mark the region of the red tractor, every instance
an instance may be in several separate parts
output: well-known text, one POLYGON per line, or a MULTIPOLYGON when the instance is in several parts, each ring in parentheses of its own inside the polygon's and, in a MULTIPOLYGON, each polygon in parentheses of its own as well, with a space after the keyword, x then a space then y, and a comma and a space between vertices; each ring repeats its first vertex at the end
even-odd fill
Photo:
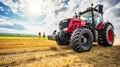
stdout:
POLYGON ((103 5, 100 4, 95 7, 94 8, 92 3, 92 6, 88 8, 84 11, 83 12, 75 13, 75 16, 72 18, 65 19, 61 21, 60 22, 59 26, 60 32, 59 31, 56 35, 56 29, 53 33, 53 35, 49 35, 48 38, 50 40, 56 40, 57 44, 60 45, 67 45, 69 44, 72 49, 77 52, 89 51, 92 47, 92 43, 94 42, 98 42, 98 44, 106 47, 112 46, 114 41, 114 29, 113 25, 109 22, 108 21, 106 22, 103 21, 103 5))

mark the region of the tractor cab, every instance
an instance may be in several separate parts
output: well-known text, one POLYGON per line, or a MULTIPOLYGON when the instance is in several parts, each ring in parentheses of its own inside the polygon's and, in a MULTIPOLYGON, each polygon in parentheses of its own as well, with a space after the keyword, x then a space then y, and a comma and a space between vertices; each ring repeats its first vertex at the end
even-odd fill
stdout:
POLYGON ((97 5, 94 9, 93 7, 86 8, 88 9, 82 12, 79 12, 77 17, 76 15, 77 19, 78 17, 86 22, 88 26, 92 26, 96 28, 98 28, 101 23, 103 23, 103 5, 99 5, 101 4, 97 5))
POLYGON ((91 11, 88 11, 88 12, 81 14, 80 17, 82 20, 86 21, 86 22, 88 26, 92 26, 93 24, 91 23, 95 22, 96 27, 97 26, 102 22, 103 22, 103 18, 101 14, 95 11, 94 12, 94 18, 93 16, 94 20, 93 22, 92 15, 91 11))

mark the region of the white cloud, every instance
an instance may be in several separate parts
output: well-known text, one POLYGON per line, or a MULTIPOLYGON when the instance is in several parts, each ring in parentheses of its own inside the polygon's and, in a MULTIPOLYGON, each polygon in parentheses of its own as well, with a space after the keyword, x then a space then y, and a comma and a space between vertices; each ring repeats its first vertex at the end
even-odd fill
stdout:
MULTIPOLYGON (((33 31, 21 30, 18 31, 18 30, 9 29, 5 28, 0 28, 0 32, 3 33, 9 33, 22 34, 29 34, 33 33, 33 31)), ((33 34, 36 35, 37 35, 37 33, 33 34)))
POLYGON ((17 12, 19 7, 18 6, 20 5, 12 2, 14 1, 10 0, 0 0, 0 1, 4 3, 5 5, 10 6, 10 7, 14 13, 21 15, 18 13, 17 12))
MULTIPOLYGON (((32 34, 35 34, 39 32, 39 31, 44 32, 48 33, 46 34, 51 34, 53 30, 57 29, 58 31, 58 27, 59 21, 63 20, 63 19, 72 17, 74 14, 74 12, 84 11, 85 9, 91 5, 91 1, 89 0, 70 0, 67 4, 63 2, 66 0, 19 0, 19 1, 15 3, 11 0, 0 0, 2 2, 6 5, 10 6, 10 7, 14 13, 15 13, 21 16, 25 17, 29 19, 29 22, 25 21, 14 20, 15 23, 19 23, 25 26, 25 30, 23 31, 28 31, 23 33, 28 33, 28 32, 32 34), (39 21, 38 22, 39 18, 43 18, 40 16, 42 16, 45 15, 45 19, 44 17, 43 19, 39 21), (58 14, 55 14, 56 9, 58 12, 58 14), (67 8, 64 10, 62 10, 62 8, 67 8)), ((110 7, 111 4, 106 1, 95 0, 93 1, 94 5, 96 5, 100 3, 102 3, 104 6, 104 19, 105 21, 108 20, 113 23, 113 26, 114 24, 116 30, 120 30, 116 28, 119 28, 118 27, 118 26, 116 27, 117 23, 120 21, 120 17, 116 17, 113 11, 115 9, 120 7, 120 3, 119 3, 115 5, 113 6, 115 7, 110 7)), ((1 19, 5 21, 1 22, 1 21, 0 19, 0 23, 6 23, 11 24, 11 21, 7 20, 5 20, 6 18, 3 18, 5 19, 1 19)))
POLYGON ((0 11, 4 11, 3 7, 0 7, 0 11))

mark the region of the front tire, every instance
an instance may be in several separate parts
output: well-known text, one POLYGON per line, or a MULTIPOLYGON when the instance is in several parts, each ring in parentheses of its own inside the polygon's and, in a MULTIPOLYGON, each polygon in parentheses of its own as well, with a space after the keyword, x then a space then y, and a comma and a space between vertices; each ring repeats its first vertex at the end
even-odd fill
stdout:
POLYGON ((70 44, 70 45, 73 49, 74 51, 79 52, 89 51, 92 47, 93 37, 92 33, 90 29, 85 27, 81 27, 81 28, 76 29, 73 33, 71 37, 70 44))
POLYGON ((68 42, 63 36, 63 33, 59 32, 58 33, 56 36, 56 43, 61 46, 64 45, 68 45, 69 44, 69 40, 68 42))
POLYGON ((99 31, 99 33, 98 44, 106 47, 112 46, 114 42, 114 33, 113 26, 111 24, 107 24, 104 29, 105 30, 99 31))

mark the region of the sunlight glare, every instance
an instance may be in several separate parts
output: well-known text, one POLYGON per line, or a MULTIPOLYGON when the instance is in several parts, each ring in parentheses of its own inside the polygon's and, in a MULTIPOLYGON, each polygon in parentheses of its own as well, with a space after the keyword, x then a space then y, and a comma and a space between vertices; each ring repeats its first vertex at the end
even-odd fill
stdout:
POLYGON ((40 15, 42 11, 41 12, 42 8, 42 5, 43 1, 37 0, 31 0, 33 1, 29 1, 27 9, 27 13, 32 16, 36 16, 40 15))

